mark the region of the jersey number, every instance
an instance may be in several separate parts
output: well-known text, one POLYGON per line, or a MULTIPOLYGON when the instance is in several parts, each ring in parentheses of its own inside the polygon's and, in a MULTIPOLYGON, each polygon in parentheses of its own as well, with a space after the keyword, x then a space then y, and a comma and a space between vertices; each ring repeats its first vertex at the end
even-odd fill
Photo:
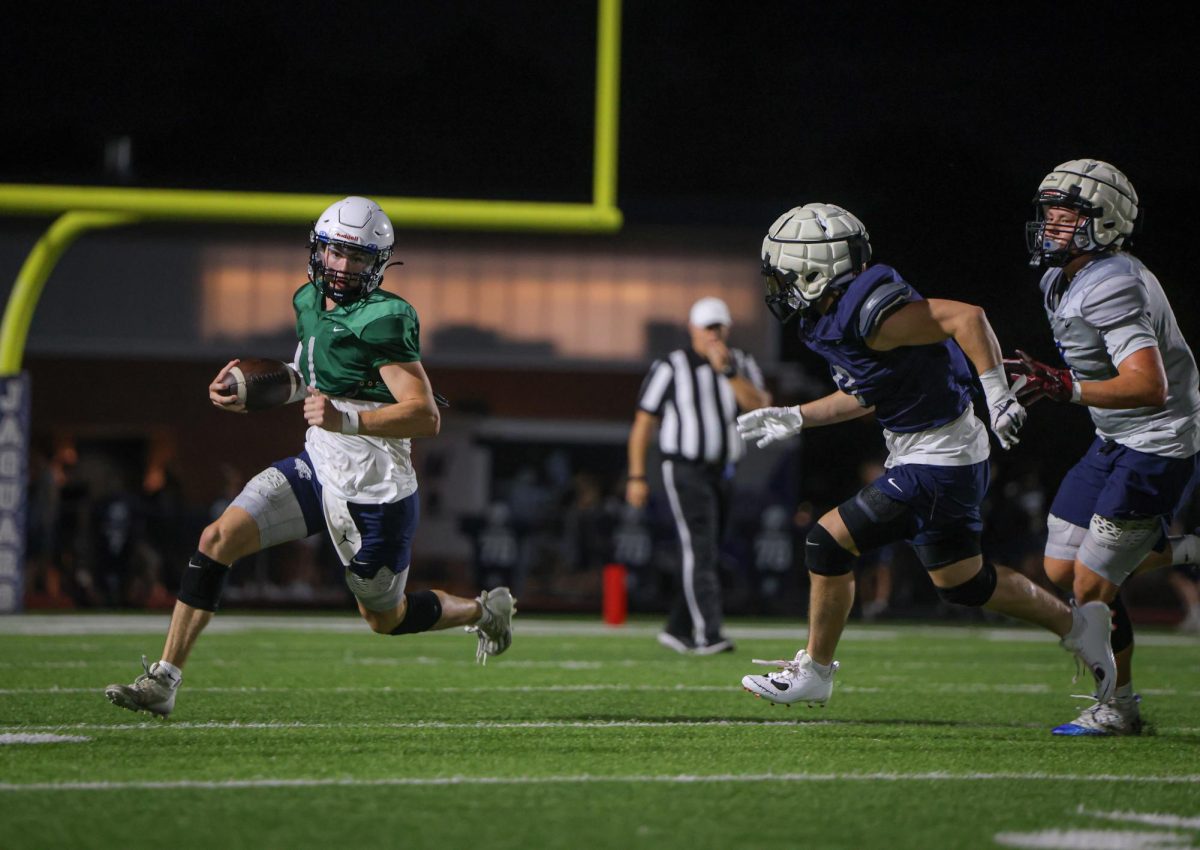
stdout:
POLYGON ((856 398, 860 405, 866 406, 866 402, 862 397, 855 378, 842 368, 835 365, 831 365, 831 373, 835 383, 839 390, 856 398))

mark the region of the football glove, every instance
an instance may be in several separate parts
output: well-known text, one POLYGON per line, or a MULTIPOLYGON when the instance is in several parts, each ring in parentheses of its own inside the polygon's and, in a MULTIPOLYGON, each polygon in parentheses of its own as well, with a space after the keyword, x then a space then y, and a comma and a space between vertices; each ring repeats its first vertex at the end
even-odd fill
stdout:
POLYGON ((1027 380, 1017 393, 1017 397, 1021 404, 1028 406, 1044 398, 1060 402, 1079 401, 1079 390, 1078 385, 1069 369, 1056 368, 1035 360, 1026 353, 1018 349, 1016 358, 1005 358, 1003 362, 1007 374, 1014 383, 1021 376, 1027 380))
POLYGON ((1010 387, 1003 364, 999 364, 980 374, 980 382, 983 388, 987 402, 990 426, 1002 448, 1007 450, 1019 443, 1018 433, 1024 424, 1027 414, 1025 409, 1019 401, 1019 394, 1026 384, 1027 378, 1020 375, 1010 387))
POLYGON ((789 407, 767 407, 754 410, 738 417, 737 424, 738 433, 746 440, 757 440, 756 444, 758 448, 763 448, 779 440, 784 439, 800 432, 803 426, 803 417, 800 412, 800 405, 789 407))

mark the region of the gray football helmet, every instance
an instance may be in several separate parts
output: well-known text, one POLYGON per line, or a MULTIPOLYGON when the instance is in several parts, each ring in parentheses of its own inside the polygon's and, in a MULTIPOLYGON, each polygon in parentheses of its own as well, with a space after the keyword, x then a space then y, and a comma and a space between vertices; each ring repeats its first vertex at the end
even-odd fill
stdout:
POLYGON ((766 303, 776 318, 785 323, 815 305, 831 286, 845 286, 860 272, 871 257, 869 234, 860 219, 839 206, 822 203, 811 203, 787 211, 773 223, 762 243, 762 273, 766 282, 766 303))
POLYGON ((1032 266, 1064 266, 1074 256, 1129 247, 1139 212, 1137 193, 1126 176, 1112 165, 1096 159, 1077 159, 1060 164, 1042 180, 1035 197, 1035 220, 1026 224, 1026 239, 1032 266), (1046 232, 1045 211, 1052 207, 1070 208, 1085 216, 1066 243, 1046 232))

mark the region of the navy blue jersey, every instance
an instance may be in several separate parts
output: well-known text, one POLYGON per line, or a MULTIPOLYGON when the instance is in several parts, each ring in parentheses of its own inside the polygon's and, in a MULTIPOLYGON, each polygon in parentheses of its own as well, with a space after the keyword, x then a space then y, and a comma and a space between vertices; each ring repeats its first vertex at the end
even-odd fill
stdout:
POLYGON ((865 342, 888 316, 906 304, 924 299, 892 268, 878 263, 857 276, 827 314, 816 318, 802 317, 799 336, 806 346, 827 360, 834 380, 840 390, 855 397, 865 407, 874 406, 878 420, 889 432, 912 433, 942 426, 958 418, 970 406, 973 378, 963 351, 951 340, 925 345, 899 347, 889 351, 874 351, 865 342))

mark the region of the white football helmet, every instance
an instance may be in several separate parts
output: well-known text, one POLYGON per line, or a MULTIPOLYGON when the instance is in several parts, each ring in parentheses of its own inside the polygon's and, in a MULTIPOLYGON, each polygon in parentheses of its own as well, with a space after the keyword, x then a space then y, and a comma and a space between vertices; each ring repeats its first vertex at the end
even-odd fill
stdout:
POLYGON ((391 221, 378 205, 367 198, 351 196, 332 204, 314 222, 309 241, 310 252, 309 278, 322 294, 338 304, 348 304, 367 296, 381 284, 385 268, 393 250, 394 232, 391 221), (328 269, 324 258, 328 247, 347 259, 347 265, 356 271, 328 269))
POLYGON ((1026 239, 1033 266, 1063 266, 1073 257, 1081 254, 1111 250, 1129 246, 1139 212, 1137 192, 1123 173, 1108 163, 1094 159, 1078 159, 1060 164, 1042 180, 1034 200, 1036 212, 1035 220, 1026 224, 1026 239), (1077 211, 1086 217, 1076 228, 1072 239, 1065 244, 1046 234, 1045 211, 1051 207, 1064 207, 1077 211))
POLYGON ((861 221, 843 208, 826 203, 812 203, 790 210, 779 217, 770 228, 762 244, 762 273, 766 279, 766 304, 780 322, 787 322, 797 314, 811 308, 826 292, 830 285, 847 285, 871 258, 869 234, 861 221))

